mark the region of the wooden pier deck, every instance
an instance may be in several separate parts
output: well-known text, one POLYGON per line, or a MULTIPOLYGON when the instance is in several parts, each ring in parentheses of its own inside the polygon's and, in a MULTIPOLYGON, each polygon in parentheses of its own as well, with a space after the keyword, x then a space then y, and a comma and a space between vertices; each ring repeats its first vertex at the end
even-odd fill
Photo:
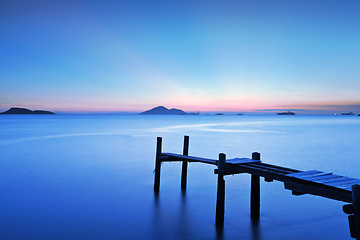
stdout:
MULTIPOLYGON (((264 163, 259 160, 256 160, 248 158, 236 158, 234 159, 226 159, 225 163, 225 167, 223 175, 230 175, 244 173, 253 174, 265 178, 265 181, 269 182, 275 180, 284 182, 285 189, 292 190, 295 195, 310 194, 350 203, 352 202, 352 192, 351 187, 355 184, 360 184, 360 179, 351 178, 337 175, 330 173, 325 173, 317 170, 303 171, 283 167, 264 163)), ((162 162, 184 161, 191 162, 197 162, 215 165, 218 165, 219 160, 189 156, 171 153, 162 153, 160 158, 162 162)), ((215 169, 215 174, 217 174, 219 170, 215 169)))
POLYGON ((265 181, 270 182, 274 180, 283 182, 285 189, 291 190, 294 195, 310 194, 345 202, 350 204, 345 205, 343 209, 345 213, 349 214, 349 223, 351 236, 360 240, 360 179, 358 179, 327 173, 317 170, 303 171, 284 167, 265 163, 260 160, 260 153, 256 152, 252 153, 252 158, 242 158, 226 159, 226 155, 222 153, 219 154, 219 159, 211 159, 192 156, 188 156, 189 148, 189 136, 184 136, 184 143, 183 154, 167 153, 161 153, 162 139, 158 137, 157 142, 156 162, 155 167, 154 191, 158 193, 160 185, 160 170, 162 162, 169 162, 178 161, 182 162, 182 173, 181 186, 182 190, 186 191, 187 165, 190 162, 195 162, 214 165, 218 167, 213 172, 218 175, 218 179, 216 213, 216 226, 222 226, 224 221, 225 182, 223 176, 245 173, 251 174, 251 219, 259 219, 260 215, 260 177, 263 177, 265 181))

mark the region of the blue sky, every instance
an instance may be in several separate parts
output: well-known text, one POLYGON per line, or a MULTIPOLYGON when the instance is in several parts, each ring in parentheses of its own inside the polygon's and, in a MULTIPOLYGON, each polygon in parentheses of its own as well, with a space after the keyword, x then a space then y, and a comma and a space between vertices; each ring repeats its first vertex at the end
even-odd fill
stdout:
POLYGON ((96 112, 119 111, 140 111, 159 105, 181 108, 187 111, 248 111, 266 109, 299 109, 335 111, 360 111, 360 13, 360 4, 359 0, 319 1, 294 0, 280 1, 150 1, 31 1, 2 0, 0 4, 0 26, 2 31, 0 38, 0 109, 4 110, 12 106, 23 106, 33 109, 46 109, 56 111, 92 111, 96 112))

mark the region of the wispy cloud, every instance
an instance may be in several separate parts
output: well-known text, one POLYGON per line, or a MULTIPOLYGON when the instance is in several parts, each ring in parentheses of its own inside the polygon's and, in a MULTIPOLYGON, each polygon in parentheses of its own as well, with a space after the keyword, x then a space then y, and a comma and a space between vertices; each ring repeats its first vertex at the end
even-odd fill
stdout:
POLYGON ((253 111, 266 112, 273 112, 277 111, 275 112, 282 111, 309 111, 306 109, 294 109, 285 108, 281 109, 258 109, 253 111))
POLYGON ((360 102, 353 101, 351 102, 335 102, 331 101, 333 102, 315 102, 311 103, 311 102, 302 103, 287 105, 279 106, 279 108, 275 108, 261 109, 255 111, 264 112, 287 111, 302 112, 300 113, 309 114, 332 114, 342 112, 360 112, 360 102))
POLYGON ((347 110, 360 111, 360 104, 356 105, 358 104, 352 104, 350 105, 316 105, 312 107, 317 108, 322 108, 330 110, 347 110))

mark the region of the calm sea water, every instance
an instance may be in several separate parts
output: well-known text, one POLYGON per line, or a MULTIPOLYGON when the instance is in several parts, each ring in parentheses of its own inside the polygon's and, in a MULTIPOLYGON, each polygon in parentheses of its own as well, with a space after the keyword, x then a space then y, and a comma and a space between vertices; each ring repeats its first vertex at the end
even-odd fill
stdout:
POLYGON ((180 187, 181 163, 166 163, 162 165, 160 193, 158 199, 153 192, 153 173, 157 136, 163 136, 163 152, 182 152, 183 135, 190 135, 190 155, 217 158, 220 152, 226 153, 228 158, 241 157, 250 157, 252 152, 259 151, 264 162, 305 170, 318 169, 352 177, 360 177, 360 117, 352 116, 142 116, 83 115, 21 116, 1 115, 0 123, 0 239, 37 239, 77 239, 248 239, 252 240, 313 239, 349 239, 347 217, 341 210, 343 203, 310 195, 294 196, 279 182, 261 182, 261 217, 259 225, 252 225, 249 214, 250 175, 244 174, 226 177, 225 224, 223 232, 217 232, 214 226, 217 176, 213 174, 214 167, 196 163, 189 164, 187 194, 182 195, 180 187))

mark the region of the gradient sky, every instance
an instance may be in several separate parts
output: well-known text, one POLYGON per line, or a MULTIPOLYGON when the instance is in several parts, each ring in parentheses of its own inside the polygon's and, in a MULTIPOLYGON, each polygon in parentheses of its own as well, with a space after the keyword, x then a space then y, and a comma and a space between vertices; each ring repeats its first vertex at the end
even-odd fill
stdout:
POLYGON ((320 109, 334 111, 360 111, 360 0, 285 0, 213 1, 209 0, 123 1, 65 1, 1 0, 0 8, 0 109, 4 110, 12 106, 23 106, 32 109, 43 109, 57 111, 141 111, 160 105, 179 108, 188 111, 247 111, 265 109, 320 109))

